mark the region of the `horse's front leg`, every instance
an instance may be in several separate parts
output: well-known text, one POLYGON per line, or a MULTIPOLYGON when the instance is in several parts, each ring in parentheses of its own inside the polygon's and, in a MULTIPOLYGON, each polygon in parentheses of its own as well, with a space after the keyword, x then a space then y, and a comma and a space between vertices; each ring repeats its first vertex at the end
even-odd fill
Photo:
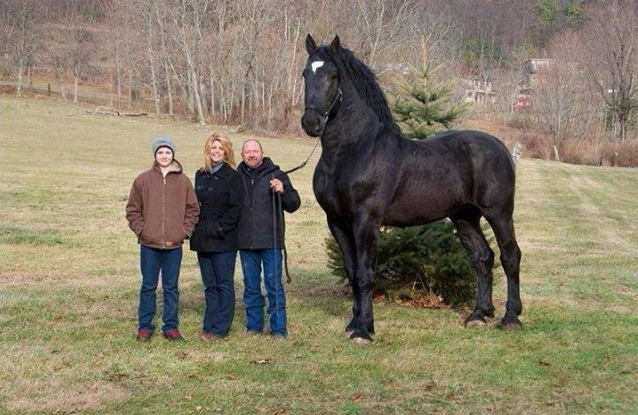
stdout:
POLYGON ((351 339, 360 339, 372 341, 370 334, 374 332, 374 322, 372 305, 373 283, 373 279, 375 271, 377 248, 379 233, 379 225, 373 220, 366 216, 355 221, 353 229, 354 239, 354 245, 356 254, 355 259, 355 278, 361 299, 360 302, 359 317, 354 330, 351 335, 351 339))
POLYGON ((353 296, 353 304, 352 308, 353 316, 346 328, 346 332, 351 332, 355 330, 359 316, 359 311, 361 298, 359 289, 356 281, 355 268, 355 255, 353 234, 352 229, 335 220, 327 219, 330 230, 341 250, 344 263, 344 267, 347 277, 352 288, 353 296))

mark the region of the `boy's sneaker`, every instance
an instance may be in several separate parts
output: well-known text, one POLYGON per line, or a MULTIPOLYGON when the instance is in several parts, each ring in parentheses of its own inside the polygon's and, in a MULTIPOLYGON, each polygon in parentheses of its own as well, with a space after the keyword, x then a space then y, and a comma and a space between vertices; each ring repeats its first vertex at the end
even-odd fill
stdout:
POLYGON ((172 329, 163 333, 163 335, 167 340, 174 341, 183 341, 184 339, 181 335, 178 329, 172 329))
POLYGON ((145 342, 150 341, 150 339, 153 333, 151 330, 147 329, 139 329, 137 333, 137 340, 141 342, 145 342))
POLYGON ((245 329, 243 333, 244 336, 247 337, 252 337, 261 335, 264 333, 261 331, 245 329))

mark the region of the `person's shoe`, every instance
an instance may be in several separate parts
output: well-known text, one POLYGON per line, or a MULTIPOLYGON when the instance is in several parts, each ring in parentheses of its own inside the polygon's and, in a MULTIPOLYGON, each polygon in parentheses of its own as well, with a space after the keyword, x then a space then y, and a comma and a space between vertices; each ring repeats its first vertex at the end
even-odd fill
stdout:
POLYGON ((247 329, 243 333, 245 337, 252 337, 261 335, 263 332, 255 330, 251 330, 247 329))
POLYGON ((286 336, 282 334, 271 334, 271 337, 273 340, 282 341, 286 340, 286 336))
POLYGON ((147 329, 139 329, 137 333, 137 340, 141 342, 146 342, 150 341, 151 338, 153 333, 151 330, 147 329))
POLYGON ((211 341, 218 340, 222 339, 222 337, 212 333, 205 332, 201 332, 198 336, 198 338, 204 341, 211 341))
POLYGON ((174 341, 184 341, 184 339, 181 335, 178 329, 172 329, 163 333, 163 335, 167 340, 174 341))

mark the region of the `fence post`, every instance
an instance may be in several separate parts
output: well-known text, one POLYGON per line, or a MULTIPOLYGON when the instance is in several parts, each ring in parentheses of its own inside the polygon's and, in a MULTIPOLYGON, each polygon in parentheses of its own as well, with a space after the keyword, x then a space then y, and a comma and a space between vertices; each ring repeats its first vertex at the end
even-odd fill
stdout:
POLYGON ((516 141, 513 147, 512 152, 512 157, 515 167, 517 165, 521 155, 521 150, 522 144, 518 141, 516 141))
POLYGON ((552 158, 556 161, 560 162, 560 159, 558 150, 556 145, 553 146, 552 154, 552 158))
POLYGON ((611 167, 615 167, 617 166, 617 162, 618 152, 614 152, 612 155, 611 159, 610 164, 611 167))
POLYGON ((47 93, 50 98, 51 95, 51 84, 49 83, 46 85, 48 86, 47 93))

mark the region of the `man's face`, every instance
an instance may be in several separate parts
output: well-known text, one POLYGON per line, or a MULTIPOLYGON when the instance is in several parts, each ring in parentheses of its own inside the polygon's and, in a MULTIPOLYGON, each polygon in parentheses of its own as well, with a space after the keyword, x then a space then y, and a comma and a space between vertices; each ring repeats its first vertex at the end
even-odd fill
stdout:
POLYGON ((242 150, 242 158, 245 164, 250 168, 254 168, 260 165, 263 159, 264 154, 258 143, 254 141, 248 141, 243 145, 242 150))
POLYGON ((170 166, 173 160, 173 153, 171 149, 167 147, 162 147, 157 150, 155 155, 155 159, 159 166, 163 168, 170 166))

